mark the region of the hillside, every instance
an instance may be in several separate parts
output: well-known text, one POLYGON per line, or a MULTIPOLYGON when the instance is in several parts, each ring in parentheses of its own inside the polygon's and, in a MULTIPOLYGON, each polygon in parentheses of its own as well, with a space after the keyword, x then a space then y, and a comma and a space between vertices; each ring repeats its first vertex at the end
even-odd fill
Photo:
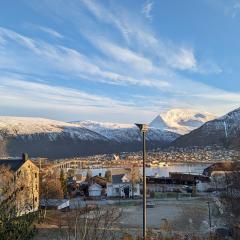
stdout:
POLYGON ((216 145, 223 146, 227 148, 235 148, 235 149, 240 147, 240 108, 239 108, 217 119, 208 122, 199 128, 185 135, 180 137, 171 143, 171 146, 177 147, 202 146, 209 146, 216 145))
MULTIPOLYGON (((79 126, 84 127, 88 129, 98 133, 104 136, 110 140, 115 141, 121 143, 129 143, 133 141, 139 141, 141 140, 141 136, 137 127, 133 124, 129 124, 109 123, 90 121, 83 121, 81 122, 74 122, 75 124, 79 124, 79 126)), ((149 130, 146 137, 148 141, 158 141, 160 140, 164 142, 170 142, 176 139, 179 135, 171 132, 153 128, 149 128, 149 130)))
MULTIPOLYGON (((135 126, 128 126, 123 127, 118 125, 116 127, 102 128, 102 131, 97 131, 97 129, 89 129, 81 123, 68 123, 40 118, 7 117, 0 117, 0 156, 17 156, 24 152, 28 152, 30 156, 35 157, 62 158, 97 154, 121 152, 126 151, 137 151, 141 149, 141 134, 135 126)), ((150 149, 165 146, 178 137, 178 135, 174 133, 166 132, 159 130, 150 130, 147 137, 148 145, 148 149, 150 149)))

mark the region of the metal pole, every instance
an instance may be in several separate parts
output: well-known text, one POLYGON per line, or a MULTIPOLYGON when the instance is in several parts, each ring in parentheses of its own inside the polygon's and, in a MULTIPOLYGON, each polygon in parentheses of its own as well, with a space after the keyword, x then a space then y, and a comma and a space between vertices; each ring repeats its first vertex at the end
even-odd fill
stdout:
POLYGON ((208 208, 209 220, 210 234, 210 239, 212 239, 212 235, 211 230, 212 229, 211 216, 210 203, 208 200, 207 205, 208 203, 208 208))
POLYGON ((143 130, 143 239, 145 240, 146 238, 146 181, 145 166, 146 150, 145 136, 145 132, 143 130))
POLYGON ((142 134, 143 150, 142 148, 143 154, 142 152, 143 156, 143 240, 146 240, 146 216, 147 218, 146 209, 146 175, 145 170, 146 152, 146 148, 145 135, 148 129, 148 128, 147 124, 142 124, 136 123, 135 125, 137 126, 142 134))

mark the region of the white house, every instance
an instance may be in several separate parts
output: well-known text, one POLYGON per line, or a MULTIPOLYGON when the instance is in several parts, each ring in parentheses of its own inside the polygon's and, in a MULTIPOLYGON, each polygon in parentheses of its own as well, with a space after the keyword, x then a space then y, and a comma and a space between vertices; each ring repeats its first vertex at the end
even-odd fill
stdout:
POLYGON ((199 180, 196 187, 197 187, 197 190, 201 192, 202 191, 212 191, 221 190, 225 188, 226 186, 226 176, 228 173, 229 172, 219 171, 212 171, 210 176, 209 180, 205 181, 201 181, 199 180))
POLYGON ((95 183, 91 185, 88 190, 90 198, 91 197, 97 197, 101 196, 102 190, 102 186, 98 185, 100 184, 95 183))
POLYGON ((110 197, 123 197, 127 198, 132 197, 132 191, 134 196, 140 196, 140 185, 141 184, 137 183, 133 185, 129 178, 127 174, 119 174, 117 175, 112 175, 112 181, 111 183, 107 183, 107 196, 110 197))

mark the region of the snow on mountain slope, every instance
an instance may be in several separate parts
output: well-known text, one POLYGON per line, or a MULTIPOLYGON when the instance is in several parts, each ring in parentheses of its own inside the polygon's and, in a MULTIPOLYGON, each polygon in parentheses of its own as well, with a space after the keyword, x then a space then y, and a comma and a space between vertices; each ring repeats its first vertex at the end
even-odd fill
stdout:
MULTIPOLYGON (((111 140, 113 140, 119 142, 124 142, 141 141, 141 135, 139 129, 133 124, 122 124, 118 123, 100 122, 91 121, 87 120, 89 121, 72 122, 75 124, 79 124, 81 126, 91 130, 100 134, 111 140)), ((169 143, 170 142, 176 139, 179 135, 168 131, 163 131, 159 129, 154 129, 150 128, 147 134, 147 139, 151 141, 161 141, 169 143)))
POLYGON ((209 113, 205 112, 200 112, 195 110, 189 109, 172 109, 168 111, 163 113, 162 113, 155 118, 150 124, 151 127, 163 130, 166 130, 174 132, 181 134, 185 134, 201 126, 206 122, 215 119, 215 116, 209 113))
MULTIPOLYGON (((138 151, 142 148, 141 139, 141 133, 135 125, 124 124, 86 122, 76 122, 68 123, 41 118, 15 117, 0 117, 0 156, 18 156, 23 152, 27 152, 32 157, 37 157, 60 158, 80 156, 109 153, 138 151)), ((160 130, 158 129, 150 129, 147 135, 148 145, 148 149, 153 149, 165 146, 174 140, 179 136, 178 134, 160 130)))
POLYGON ((73 138, 77 138, 83 140, 99 140, 104 137, 98 134, 87 129, 83 128, 76 124, 72 124, 59 121, 52 120, 41 118, 19 117, 0 116, 0 136, 4 137, 5 136, 18 136, 30 138, 35 137, 40 134, 43 135, 47 135, 51 140, 55 140, 56 137, 61 136, 67 136, 73 138))
POLYGON ((216 131, 222 131, 224 136, 226 139, 231 138, 238 138, 240 133, 240 108, 239 108, 232 111, 221 117, 216 119, 213 121, 207 122, 204 127, 206 128, 206 132, 215 130, 216 131))
POLYGON ((208 122, 199 128, 195 130, 184 136, 179 137, 177 140, 172 143, 172 145, 177 147, 198 146, 207 146, 216 145, 223 146, 227 148, 240 148, 240 142, 239 138, 240 134, 240 108, 230 112, 222 117, 216 119, 208 122))
POLYGON ((108 138, 109 139, 114 140, 118 142, 130 141, 137 138, 137 140, 140 136, 138 134, 137 129, 134 125, 130 124, 123 124, 104 122, 99 122, 87 120, 88 121, 74 122, 73 123, 77 124, 82 127, 84 127, 88 129, 98 133, 108 138))

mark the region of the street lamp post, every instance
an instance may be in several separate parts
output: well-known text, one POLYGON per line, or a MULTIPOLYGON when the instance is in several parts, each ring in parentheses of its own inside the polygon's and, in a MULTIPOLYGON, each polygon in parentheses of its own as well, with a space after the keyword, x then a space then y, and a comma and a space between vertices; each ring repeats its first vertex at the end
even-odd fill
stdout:
POLYGON ((140 130, 142 134, 143 146, 143 179, 143 239, 145 240, 146 238, 146 176, 145 169, 146 151, 146 144, 145 139, 146 133, 148 129, 148 126, 145 124, 136 124, 136 125, 140 130))

